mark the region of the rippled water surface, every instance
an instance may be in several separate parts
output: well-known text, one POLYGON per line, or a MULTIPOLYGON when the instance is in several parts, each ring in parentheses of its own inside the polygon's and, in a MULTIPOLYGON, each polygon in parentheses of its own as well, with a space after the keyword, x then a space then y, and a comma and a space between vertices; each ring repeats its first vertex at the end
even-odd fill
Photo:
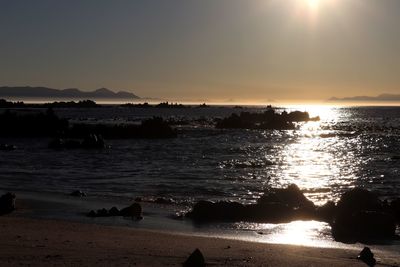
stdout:
MULTIPOLYGON (((238 130, 218 130, 203 121, 211 122, 213 117, 223 117, 243 110, 225 107, 178 109, 142 109, 111 107, 97 109, 66 109, 56 110, 57 114, 75 121, 101 121, 109 123, 124 122, 134 123, 144 118, 158 115, 166 118, 193 119, 202 119, 203 123, 195 123, 189 126, 179 126, 179 138, 163 140, 108 140, 109 149, 98 151, 75 150, 65 151, 54 151, 47 148, 48 139, 1 139, 0 143, 10 143, 18 146, 16 151, 0 151, 0 189, 65 193, 77 189, 83 190, 94 196, 134 197, 139 196, 164 196, 185 202, 200 199, 230 199, 245 202, 254 202, 266 188, 284 186, 291 183, 297 184, 311 200, 319 204, 331 199, 336 200, 343 191, 355 186, 362 186, 375 191, 384 198, 391 198, 400 194, 400 107, 372 107, 342 108, 303 106, 286 108, 310 112, 311 116, 321 116, 321 122, 300 123, 298 130, 282 131, 238 130)), ((261 111, 261 108, 251 108, 252 111, 261 111)))

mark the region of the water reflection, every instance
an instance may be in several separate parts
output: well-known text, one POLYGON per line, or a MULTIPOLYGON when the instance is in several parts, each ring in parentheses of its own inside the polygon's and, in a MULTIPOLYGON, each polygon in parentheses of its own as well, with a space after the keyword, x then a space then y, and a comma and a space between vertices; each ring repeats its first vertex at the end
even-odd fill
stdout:
POLYGON ((290 223, 276 224, 248 223, 237 223, 235 226, 236 229, 256 231, 257 235, 250 241, 270 243, 283 244, 298 245, 316 247, 354 247, 343 244, 334 241, 330 234, 330 227, 327 223, 315 221, 294 221, 290 223))

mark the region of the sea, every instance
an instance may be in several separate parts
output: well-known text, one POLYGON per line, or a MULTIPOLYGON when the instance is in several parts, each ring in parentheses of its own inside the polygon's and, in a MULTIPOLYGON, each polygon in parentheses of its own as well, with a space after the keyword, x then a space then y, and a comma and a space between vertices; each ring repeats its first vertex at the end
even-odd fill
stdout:
MULTIPOLYGON (((107 105, 100 108, 75 108, 53 109, 58 116, 69 119, 73 123, 138 124, 144 119, 156 116, 175 121, 178 137, 170 139, 132 139, 106 140, 107 148, 102 150, 67 150, 57 151, 48 148, 49 139, 29 139, 1 138, 0 142, 14 145, 18 148, 13 151, 0 151, 0 192, 13 191, 37 208, 32 212, 21 212, 21 216, 67 219, 98 223, 124 225, 135 228, 146 228, 209 235, 261 242, 308 245, 312 246, 358 248, 364 244, 342 244, 332 240, 329 224, 313 221, 297 221, 287 224, 224 223, 209 225, 198 225, 179 216, 190 209, 194 203, 200 200, 227 200, 254 204, 266 189, 296 184, 314 204, 321 205, 330 200, 337 201, 344 192, 355 187, 362 187, 373 191, 383 199, 393 199, 400 196, 400 107, 390 106, 339 107, 335 106, 288 106, 276 107, 277 112, 298 110, 309 112, 310 116, 320 116, 320 121, 298 123, 295 130, 275 130, 215 129, 213 120, 246 111, 253 112, 264 112, 266 106, 218 106, 175 108, 142 108, 107 105), (143 200, 144 218, 141 222, 132 222, 126 219, 86 218, 83 214, 91 209, 127 206, 138 196, 143 200), (88 194, 86 198, 76 198, 68 195, 75 190, 80 190, 88 194), (155 201, 160 197, 164 201, 155 201)), ((392 241, 376 247, 394 257, 400 257, 400 241, 392 241)), ((38 112, 38 109, 23 109, 22 112, 38 112)))

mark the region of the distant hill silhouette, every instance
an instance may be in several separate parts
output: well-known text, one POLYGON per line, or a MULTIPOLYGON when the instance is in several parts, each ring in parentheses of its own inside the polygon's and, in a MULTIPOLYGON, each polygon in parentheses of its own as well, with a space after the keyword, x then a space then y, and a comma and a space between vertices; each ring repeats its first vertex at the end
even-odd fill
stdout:
POLYGON ((102 88, 92 91, 82 91, 78 89, 74 88, 64 89, 62 90, 44 87, 32 87, 28 86, 20 87, 10 87, 6 86, 4 87, 0 87, 0 97, 14 97, 37 98, 61 98, 94 99, 137 99, 141 98, 132 93, 121 91, 116 93, 106 88, 102 88))
POLYGON ((353 101, 364 101, 368 102, 379 101, 400 101, 400 93, 399 95, 391 94, 380 94, 382 95, 374 96, 358 96, 341 98, 333 97, 327 100, 330 101, 346 102, 353 101))

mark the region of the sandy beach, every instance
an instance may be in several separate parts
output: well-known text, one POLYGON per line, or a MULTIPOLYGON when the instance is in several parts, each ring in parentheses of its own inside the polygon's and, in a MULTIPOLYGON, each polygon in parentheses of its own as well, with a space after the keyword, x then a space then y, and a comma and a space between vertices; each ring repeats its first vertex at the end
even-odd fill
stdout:
MULTIPOLYGON (((356 259, 357 251, 349 250, 331 249, 256 243, 208 237, 201 237, 189 236, 120 227, 116 227, 77 223, 62 221, 23 218, 22 217, 4 216, 0 218, 0 266, 19 266, 23 265, 36 266, 180 266, 195 248, 199 248, 203 253, 208 266, 367 266, 356 259)), ((386 266, 390 263, 381 263, 377 265, 386 266)))

